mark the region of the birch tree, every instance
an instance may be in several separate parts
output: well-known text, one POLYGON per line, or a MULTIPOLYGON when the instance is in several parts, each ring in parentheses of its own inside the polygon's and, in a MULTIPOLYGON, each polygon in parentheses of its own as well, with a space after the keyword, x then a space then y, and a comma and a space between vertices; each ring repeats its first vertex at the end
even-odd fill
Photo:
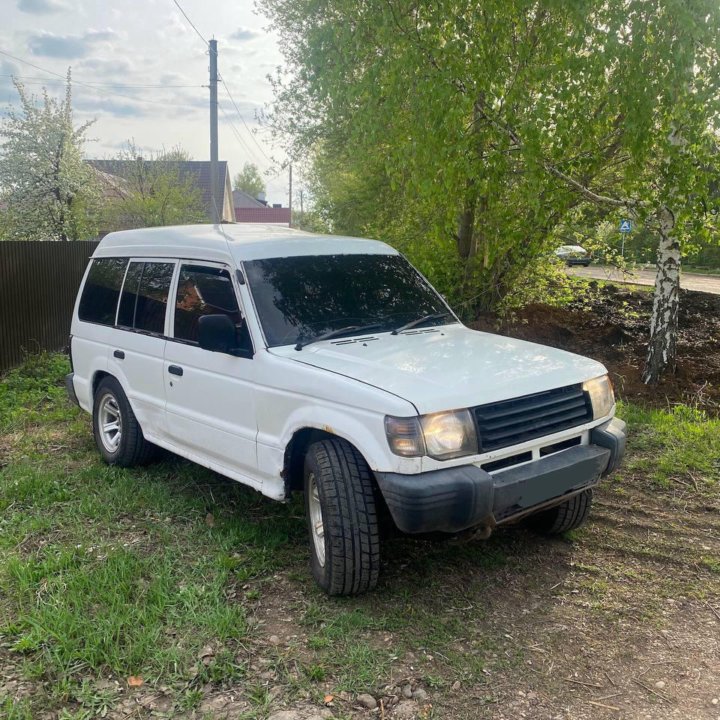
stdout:
POLYGON ((377 198, 377 211, 365 223, 397 243, 407 242, 410 254, 426 269, 444 258, 442 271, 455 277, 458 297, 468 314, 495 307, 533 263, 550 250, 554 230, 572 212, 587 202, 603 205, 619 217, 630 214, 656 228, 659 238, 658 281, 646 380, 655 381, 664 368, 672 367, 676 328, 680 244, 707 195, 708 176, 705 149, 717 119, 720 91, 717 50, 720 45, 720 7, 712 0, 485 0, 481 3, 464 0, 366 0, 268 0, 268 9, 280 38, 289 73, 277 79, 273 126, 289 140, 290 151, 301 157, 319 147, 352 170, 358 187, 389 186, 390 194, 377 198), (399 212, 386 214, 388 204, 399 212))
POLYGON ((60 240, 89 239, 95 234, 95 222, 98 199, 98 188, 93 174, 83 161, 83 148, 91 121, 75 126, 73 119, 70 70, 63 100, 54 99, 44 90, 40 99, 28 93, 20 80, 13 79, 19 98, 19 108, 9 108, 0 125, 0 203, 4 204, 3 235, 5 239, 60 240))

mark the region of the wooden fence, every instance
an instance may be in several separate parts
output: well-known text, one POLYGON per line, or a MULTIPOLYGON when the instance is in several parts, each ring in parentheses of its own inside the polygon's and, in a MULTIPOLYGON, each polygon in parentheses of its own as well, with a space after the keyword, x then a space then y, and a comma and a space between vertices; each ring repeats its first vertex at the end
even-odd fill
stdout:
POLYGON ((49 242, 23 241, 1 241, 0 246, 0 372, 19 364, 27 354, 45 350, 61 350, 67 343, 74 304, 79 286, 89 258, 97 246, 98 241, 49 242))

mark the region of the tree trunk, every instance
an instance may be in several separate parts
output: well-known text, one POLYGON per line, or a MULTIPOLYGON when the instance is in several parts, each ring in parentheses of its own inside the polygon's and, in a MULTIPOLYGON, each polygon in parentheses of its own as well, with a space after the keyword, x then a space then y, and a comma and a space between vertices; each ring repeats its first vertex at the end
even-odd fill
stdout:
POLYGON ((668 207, 663 207, 659 214, 659 231, 660 237, 657 255, 657 270, 655 282, 653 309, 651 320, 649 348, 642 381, 647 384, 656 384, 666 370, 675 371, 679 300, 681 255, 679 241, 672 235, 675 224, 674 216, 668 207))
POLYGON ((458 254, 462 260, 466 263, 472 255, 473 247, 473 237, 475 222, 476 199, 473 195, 466 201, 460 215, 458 231, 456 238, 458 254))

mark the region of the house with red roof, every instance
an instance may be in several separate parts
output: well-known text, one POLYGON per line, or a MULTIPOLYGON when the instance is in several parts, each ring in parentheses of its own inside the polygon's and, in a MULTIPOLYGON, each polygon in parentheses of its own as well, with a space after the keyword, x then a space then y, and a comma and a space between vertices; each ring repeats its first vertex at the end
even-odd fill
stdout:
POLYGON ((274 224, 289 226, 291 221, 290 208, 275 204, 270 206, 265 199, 264 192, 256 198, 241 190, 234 190, 232 193, 236 222, 274 224))

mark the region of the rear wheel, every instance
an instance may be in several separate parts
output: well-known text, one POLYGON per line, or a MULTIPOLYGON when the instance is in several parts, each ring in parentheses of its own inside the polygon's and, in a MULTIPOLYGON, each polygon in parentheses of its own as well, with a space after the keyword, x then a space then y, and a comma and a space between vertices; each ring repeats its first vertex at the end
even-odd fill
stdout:
POLYGON ((380 541, 373 481, 368 466, 357 450, 344 440, 334 438, 315 442, 309 447, 305 457, 304 472, 306 516, 309 530, 312 573, 319 585, 330 595, 356 595, 372 589, 377 583, 380 559, 380 541))
POLYGON ((526 522, 529 527, 540 534, 551 536, 556 536, 577 528, 585 523, 589 515, 592 503, 593 490, 587 490, 574 496, 560 505, 540 512, 529 517, 526 522))
POLYGON ((154 454, 155 446, 145 440, 138 422, 122 388, 116 379, 108 376, 101 380, 95 393, 93 411, 93 430, 96 444, 105 462, 111 465, 119 465, 123 467, 130 467, 148 462, 154 454))

